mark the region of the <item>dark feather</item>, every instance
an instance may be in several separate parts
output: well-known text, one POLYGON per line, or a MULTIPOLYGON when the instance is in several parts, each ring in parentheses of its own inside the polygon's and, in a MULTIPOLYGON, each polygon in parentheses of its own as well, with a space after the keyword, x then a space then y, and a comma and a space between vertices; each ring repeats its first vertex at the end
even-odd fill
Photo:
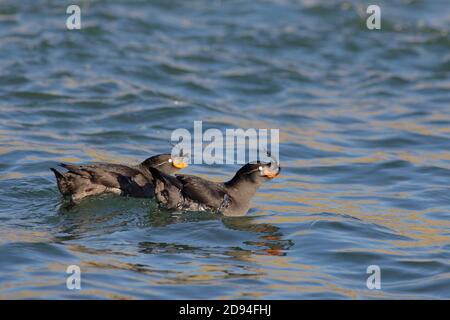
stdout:
POLYGON ((58 171, 54 168, 50 168, 51 171, 54 172, 56 179, 58 180, 63 178, 63 175, 58 171))
POLYGON ((223 187, 223 183, 218 183, 206 180, 202 178, 191 175, 176 175, 177 180, 183 184, 182 194, 186 197, 212 208, 219 208, 223 201, 224 197, 226 193, 223 187))
MULTIPOLYGON (((62 194, 71 196, 72 201, 77 201, 88 196, 100 194, 105 192, 136 197, 145 197, 150 198, 154 197, 154 187, 151 174, 149 171, 149 165, 142 164, 134 166, 129 166, 117 164, 103 163, 97 163, 86 165, 76 165, 61 163, 60 166, 66 169, 68 172, 62 173, 53 168, 50 169, 55 173, 59 189, 62 194)), ((158 155, 151 158, 158 164, 166 162, 170 166, 159 166, 163 173, 167 171, 172 172, 177 169, 173 167, 169 161, 170 155, 158 155)))

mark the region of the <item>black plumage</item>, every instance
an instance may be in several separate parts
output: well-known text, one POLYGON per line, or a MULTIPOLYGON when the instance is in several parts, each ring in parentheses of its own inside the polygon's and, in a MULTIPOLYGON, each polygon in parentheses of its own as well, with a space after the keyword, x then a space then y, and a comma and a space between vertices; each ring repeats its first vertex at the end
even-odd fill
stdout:
POLYGON ((182 168, 187 166, 182 157, 173 157, 169 154, 161 154, 147 159, 138 165, 130 166, 118 164, 104 163, 97 163, 86 165, 74 165, 61 163, 60 166, 68 170, 62 173, 53 168, 49 168, 54 172, 60 192, 65 196, 69 196, 73 202, 77 202, 86 197, 106 193, 112 193, 124 196, 154 198, 154 186, 152 182, 153 178, 149 168, 156 168, 166 174, 172 174, 182 168))
POLYGON ((219 183, 210 181, 202 178, 191 175, 180 175, 170 176, 154 168, 150 168, 155 188, 155 196, 157 200, 167 208, 172 210, 187 211, 214 211, 230 216, 245 215, 250 208, 251 200, 262 183, 277 176, 280 171, 280 167, 276 162, 264 163, 259 161, 255 163, 249 163, 243 166, 235 175, 232 179, 226 182, 219 183))

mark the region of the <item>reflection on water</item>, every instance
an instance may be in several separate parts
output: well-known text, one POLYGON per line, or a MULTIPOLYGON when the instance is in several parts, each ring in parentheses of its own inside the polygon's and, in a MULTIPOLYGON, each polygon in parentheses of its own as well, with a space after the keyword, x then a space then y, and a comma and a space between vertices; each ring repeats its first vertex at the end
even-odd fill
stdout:
MULTIPOLYGON (((82 32, 64 31, 64 5, 55 1, 0 2, 0 298, 93 298, 124 299, 267 298, 280 299, 387 298, 450 298, 450 195, 448 183, 450 178, 450 68, 449 7, 438 1, 380 2, 383 11, 382 32, 368 32, 364 26, 365 6, 359 1, 265 1, 263 6, 247 1, 214 1, 198 0, 188 3, 184 1, 118 1, 111 3, 84 2, 85 17, 82 32), (93 162, 138 163, 150 155, 168 151, 171 131, 178 128, 192 129, 193 120, 203 120, 203 128, 280 128, 282 175, 261 187, 246 217, 224 217, 206 213, 175 214, 159 208, 153 200, 129 199, 107 195, 87 200, 71 208, 60 196, 49 168, 60 162, 93 162), (75 263, 82 269, 82 290, 75 292, 65 289, 66 267, 75 263), (382 291, 366 289, 366 267, 373 264, 382 269, 382 291)), ((217 180, 229 179, 239 166, 200 166, 189 166, 186 172, 217 180)))

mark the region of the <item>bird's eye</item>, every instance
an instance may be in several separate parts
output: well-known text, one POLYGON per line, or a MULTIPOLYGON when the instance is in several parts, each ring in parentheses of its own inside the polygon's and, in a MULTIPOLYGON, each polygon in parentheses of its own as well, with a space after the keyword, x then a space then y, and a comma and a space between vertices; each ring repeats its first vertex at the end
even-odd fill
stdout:
POLYGON ((171 158, 167 161, 170 163, 174 162, 173 161, 171 158))

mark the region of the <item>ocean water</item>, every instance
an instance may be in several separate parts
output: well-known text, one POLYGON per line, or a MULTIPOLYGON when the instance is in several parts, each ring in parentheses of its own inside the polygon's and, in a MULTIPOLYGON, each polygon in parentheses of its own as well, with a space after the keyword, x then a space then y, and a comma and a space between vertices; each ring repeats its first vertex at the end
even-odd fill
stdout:
MULTIPOLYGON (((376 1, 381 7, 381 30, 366 29, 367 1, 275 0, 245 1, 232 0, 154 1, 8 1, 0 1, 0 299, 368 299, 450 299, 450 4, 445 0, 376 1), (224 217, 206 213, 177 214, 165 211, 150 200, 103 196, 87 200, 71 210, 66 209, 49 168, 61 162, 80 163, 100 161, 136 163, 151 155, 170 151, 170 133, 176 128, 192 129, 194 120, 202 120, 204 128, 279 128, 282 175, 261 187, 246 217, 224 217), (66 7, 74 3, 81 7, 82 30, 66 30, 66 7), (81 269, 81 290, 67 290, 67 266, 78 265, 81 269), (381 290, 367 288, 367 268, 373 264, 381 269, 381 290)), ((230 178, 240 165, 193 165, 183 171, 219 181, 230 178)))

